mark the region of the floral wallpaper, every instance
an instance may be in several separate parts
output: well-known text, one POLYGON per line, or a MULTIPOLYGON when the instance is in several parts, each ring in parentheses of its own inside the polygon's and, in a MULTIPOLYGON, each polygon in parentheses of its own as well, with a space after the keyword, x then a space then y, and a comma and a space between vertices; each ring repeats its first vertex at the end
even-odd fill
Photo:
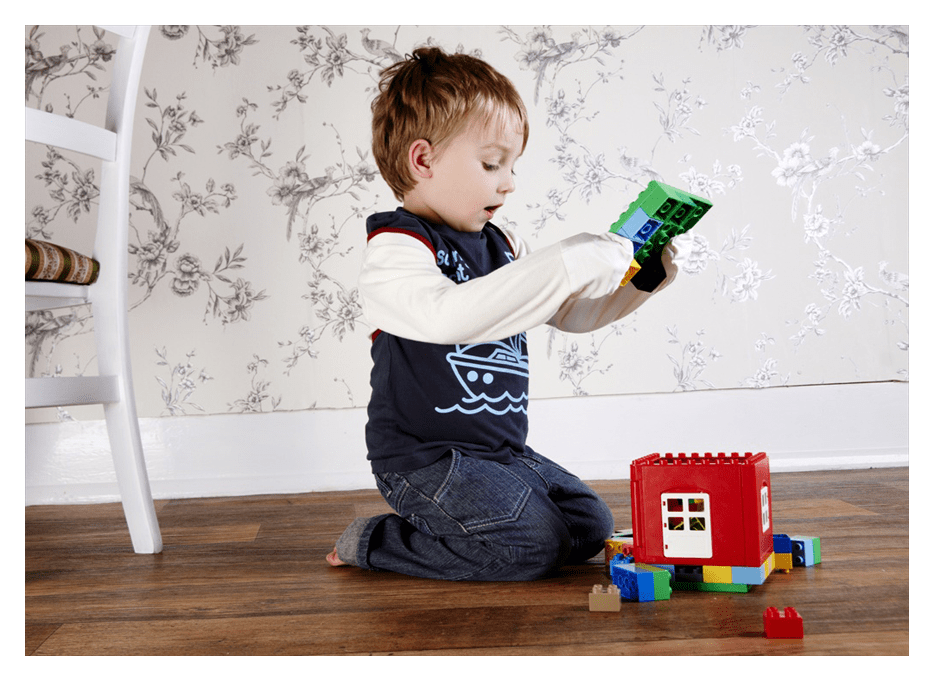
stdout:
MULTIPOLYGON (((514 81, 531 112, 531 137, 500 222, 520 231, 534 250, 580 231, 604 232, 652 178, 710 198, 715 207, 685 238, 687 249, 676 284, 628 318, 592 334, 572 335, 541 327, 529 333, 533 398, 908 380, 908 27, 898 26, 450 27, 446 26, 153 26, 143 72, 134 133, 129 277, 135 382, 141 417, 363 407, 369 395, 369 333, 356 288, 367 214, 397 205, 376 169, 370 150, 369 108, 380 70, 421 44, 482 56, 514 81)), ((89 26, 26 26, 26 104, 91 121, 101 117, 116 39, 89 26)), ((90 251, 99 171, 84 157, 33 145, 26 150, 26 235, 90 251)), ((96 370, 88 309, 26 314, 26 375, 75 375, 96 370)), ((81 409, 38 411, 31 420, 85 418, 81 409)))

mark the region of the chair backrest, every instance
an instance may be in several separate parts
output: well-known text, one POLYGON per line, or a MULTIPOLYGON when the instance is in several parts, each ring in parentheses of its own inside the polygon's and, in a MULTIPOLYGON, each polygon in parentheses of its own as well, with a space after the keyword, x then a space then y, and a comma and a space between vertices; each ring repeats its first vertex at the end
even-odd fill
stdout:
POLYGON ((25 137, 27 141, 42 143, 101 158, 100 196, 98 210, 98 221, 93 257, 101 263, 100 288, 121 290, 125 299, 127 263, 129 200, 129 177, 134 113, 144 56, 150 30, 148 26, 99 26, 119 37, 114 62, 104 125, 100 127, 71 118, 25 107, 25 137))

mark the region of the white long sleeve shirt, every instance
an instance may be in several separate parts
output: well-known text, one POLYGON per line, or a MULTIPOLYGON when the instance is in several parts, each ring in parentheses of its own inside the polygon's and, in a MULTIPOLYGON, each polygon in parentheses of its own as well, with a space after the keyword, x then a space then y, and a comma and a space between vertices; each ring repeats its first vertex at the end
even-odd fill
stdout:
POLYGON ((632 285, 619 286, 633 258, 632 243, 613 234, 579 234, 534 252, 514 231, 499 228, 511 244, 515 261, 490 273, 458 284, 443 274, 431 245, 403 231, 377 231, 367 244, 358 285, 367 321, 378 329, 412 340, 441 344, 482 342, 508 337, 546 323, 564 331, 577 333, 593 331, 629 314, 672 282, 677 272, 675 243, 665 247, 662 259, 668 277, 653 293, 640 291, 632 285))

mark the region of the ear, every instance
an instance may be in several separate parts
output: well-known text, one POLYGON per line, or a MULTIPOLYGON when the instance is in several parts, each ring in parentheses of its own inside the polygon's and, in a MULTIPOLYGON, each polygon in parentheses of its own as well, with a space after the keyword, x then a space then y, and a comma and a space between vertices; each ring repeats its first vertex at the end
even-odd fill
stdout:
POLYGON ((410 170, 415 178, 429 178, 432 176, 431 165, 434 151, 431 143, 423 139, 419 139, 411 144, 408 153, 408 161, 410 170))

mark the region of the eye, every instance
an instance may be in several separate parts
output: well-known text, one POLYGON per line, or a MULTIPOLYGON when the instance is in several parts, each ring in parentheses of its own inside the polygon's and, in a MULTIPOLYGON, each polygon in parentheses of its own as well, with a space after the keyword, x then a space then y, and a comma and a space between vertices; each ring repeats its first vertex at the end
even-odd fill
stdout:
POLYGON ((487 163, 484 162, 482 165, 485 170, 490 171, 495 171, 499 169, 499 166, 495 164, 491 164, 487 163))

